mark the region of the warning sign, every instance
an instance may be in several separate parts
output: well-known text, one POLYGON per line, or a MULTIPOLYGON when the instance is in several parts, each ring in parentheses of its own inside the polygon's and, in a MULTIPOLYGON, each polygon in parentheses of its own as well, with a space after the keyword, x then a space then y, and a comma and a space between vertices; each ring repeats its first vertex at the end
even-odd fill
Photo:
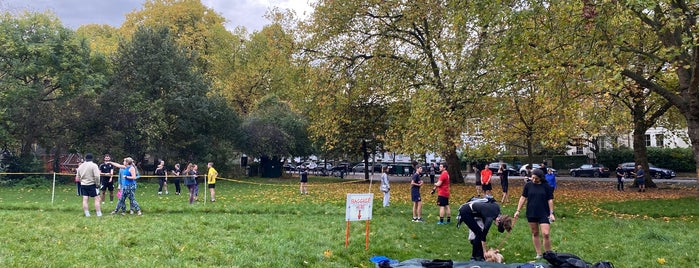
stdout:
POLYGON ((346 217, 347 221, 356 221, 371 220, 372 214, 373 195, 371 192, 367 194, 347 194, 346 213, 346 217))

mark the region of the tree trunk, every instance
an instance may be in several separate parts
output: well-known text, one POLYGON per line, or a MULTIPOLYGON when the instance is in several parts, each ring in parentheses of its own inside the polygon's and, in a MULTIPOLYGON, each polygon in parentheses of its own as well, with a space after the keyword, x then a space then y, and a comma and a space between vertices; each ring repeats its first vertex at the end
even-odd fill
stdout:
POLYGON ((699 116, 694 116, 686 115, 688 131, 688 135, 690 139, 695 158, 695 163, 697 175, 696 179, 699 183, 699 116))
MULTIPOLYGON (((369 153, 367 149, 367 145, 366 140, 363 139, 362 142, 362 146, 363 158, 365 165, 364 173, 365 177, 365 181, 369 181, 369 167, 370 169, 369 162, 369 153)), ((373 169, 373 165, 371 168, 373 169)))
MULTIPOLYGON (((645 171, 645 186, 652 189, 658 186, 653 182, 649 171, 649 167, 647 155, 647 148, 646 144, 645 133, 647 129, 645 122, 643 118, 643 112, 639 113, 634 113, 634 123, 633 140, 634 156, 635 166, 642 165, 645 171), (640 116, 636 115, 640 114, 640 116)), ((637 186, 635 182, 634 182, 633 186, 637 186)))
POLYGON ((449 175, 450 179, 450 183, 464 183, 464 178, 461 172, 460 165, 460 161, 456 152, 455 148, 450 149, 445 155, 446 160, 448 167, 447 171, 449 175))

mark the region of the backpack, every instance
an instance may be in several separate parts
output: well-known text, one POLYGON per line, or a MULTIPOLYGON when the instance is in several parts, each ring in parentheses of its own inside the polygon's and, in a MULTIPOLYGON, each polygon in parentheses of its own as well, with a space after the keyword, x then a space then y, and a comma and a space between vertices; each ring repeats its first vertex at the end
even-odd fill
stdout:
POLYGON ((547 251, 543 254, 543 258, 547 260, 551 265, 551 267, 556 268, 591 268, 592 266, 588 263, 583 260, 579 257, 573 254, 567 253, 558 253, 551 251, 547 251))

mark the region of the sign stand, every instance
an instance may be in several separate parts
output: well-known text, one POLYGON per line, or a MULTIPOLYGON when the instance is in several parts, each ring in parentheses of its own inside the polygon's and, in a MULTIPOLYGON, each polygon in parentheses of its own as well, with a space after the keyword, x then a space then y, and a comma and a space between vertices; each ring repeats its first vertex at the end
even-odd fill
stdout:
POLYGON ((352 221, 366 221, 365 240, 365 250, 368 250, 369 246, 369 230, 370 222, 372 215, 373 193, 367 194, 347 194, 346 213, 346 238, 345 245, 347 249, 349 243, 350 223, 352 221))

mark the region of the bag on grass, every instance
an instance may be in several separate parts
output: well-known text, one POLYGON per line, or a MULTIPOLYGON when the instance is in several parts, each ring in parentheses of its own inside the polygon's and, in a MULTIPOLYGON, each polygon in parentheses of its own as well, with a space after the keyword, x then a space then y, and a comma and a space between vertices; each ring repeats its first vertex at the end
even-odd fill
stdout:
POLYGON ((559 253, 551 251, 547 251, 543 254, 543 258, 549 262, 553 268, 589 268, 593 266, 583 260, 579 257, 573 254, 567 253, 559 253))
POLYGON ((611 262, 607 261, 600 261, 591 266, 593 268, 614 268, 614 267, 611 262))
POLYGON ((431 261, 428 260, 421 263, 423 267, 436 268, 449 268, 453 267, 453 261, 451 260, 447 260, 435 259, 431 261))

